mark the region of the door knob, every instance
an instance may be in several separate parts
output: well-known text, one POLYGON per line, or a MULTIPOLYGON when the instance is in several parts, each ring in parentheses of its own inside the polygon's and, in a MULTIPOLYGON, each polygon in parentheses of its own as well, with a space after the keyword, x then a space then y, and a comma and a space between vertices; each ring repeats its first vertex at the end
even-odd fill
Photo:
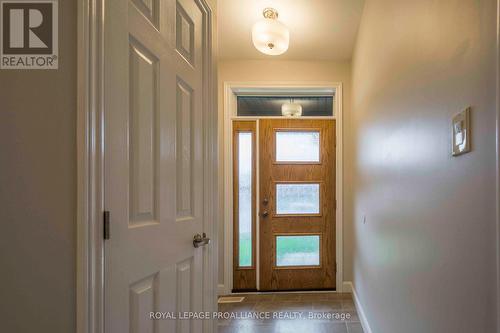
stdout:
POLYGON ((267 210, 265 212, 264 210, 261 214, 261 216, 265 218, 265 216, 266 218, 269 214, 267 210))
POLYGON ((210 238, 208 238, 206 237, 206 233, 201 234, 203 235, 197 234, 193 237, 193 246, 196 248, 200 248, 198 247, 202 246, 206 245, 210 243, 210 238))

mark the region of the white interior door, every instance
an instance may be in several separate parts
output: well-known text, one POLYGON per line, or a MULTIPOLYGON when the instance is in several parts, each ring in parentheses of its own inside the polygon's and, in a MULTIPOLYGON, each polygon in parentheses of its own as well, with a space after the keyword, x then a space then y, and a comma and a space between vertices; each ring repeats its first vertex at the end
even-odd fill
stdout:
POLYGON ((110 239, 105 242, 105 327, 106 333, 201 332, 203 325, 199 320, 150 320, 150 311, 174 312, 203 311, 204 277, 203 254, 207 247, 193 248, 193 235, 202 233, 209 221, 204 221, 204 146, 204 111, 207 96, 205 74, 206 58, 206 20, 201 5, 195 0, 107 0, 106 4, 104 57, 105 62, 105 207, 110 213, 110 239))

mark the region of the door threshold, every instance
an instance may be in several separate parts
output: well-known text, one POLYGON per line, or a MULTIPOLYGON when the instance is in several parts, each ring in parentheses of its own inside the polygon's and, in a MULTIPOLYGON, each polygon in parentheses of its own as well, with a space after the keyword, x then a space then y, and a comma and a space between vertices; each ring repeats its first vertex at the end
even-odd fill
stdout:
POLYGON ((246 294, 258 295, 260 294, 264 295, 269 294, 279 294, 288 293, 295 294, 293 293, 308 294, 330 293, 334 294, 336 293, 341 294, 343 293, 330 289, 327 289, 323 290, 294 290, 272 291, 234 291, 230 293, 231 295, 246 294))

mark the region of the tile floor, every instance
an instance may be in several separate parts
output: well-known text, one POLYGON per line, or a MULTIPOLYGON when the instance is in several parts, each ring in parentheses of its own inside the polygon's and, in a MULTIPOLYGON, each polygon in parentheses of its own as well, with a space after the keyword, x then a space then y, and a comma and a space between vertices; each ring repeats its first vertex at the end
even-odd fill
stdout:
POLYGON ((363 333, 351 294, 321 293, 274 293, 272 294, 242 294, 237 296, 245 296, 244 302, 219 304, 219 311, 234 318, 222 318, 218 320, 218 333, 335 333, 363 333), (310 319, 311 315, 315 318, 310 319))

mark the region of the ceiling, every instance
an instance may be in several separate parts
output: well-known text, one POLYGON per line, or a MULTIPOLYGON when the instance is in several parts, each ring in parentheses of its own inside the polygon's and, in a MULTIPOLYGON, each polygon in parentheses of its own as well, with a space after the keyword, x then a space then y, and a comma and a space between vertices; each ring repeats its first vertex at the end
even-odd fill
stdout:
POLYGON ((219 57, 223 60, 253 59, 326 60, 342 61, 351 59, 360 20, 365 0, 218 0, 219 57), (272 7, 278 10, 280 20, 290 29, 290 45, 288 50, 285 54, 278 56, 270 56, 262 54, 253 47, 251 36, 251 29, 253 24, 262 17, 262 10, 267 7, 272 7))

